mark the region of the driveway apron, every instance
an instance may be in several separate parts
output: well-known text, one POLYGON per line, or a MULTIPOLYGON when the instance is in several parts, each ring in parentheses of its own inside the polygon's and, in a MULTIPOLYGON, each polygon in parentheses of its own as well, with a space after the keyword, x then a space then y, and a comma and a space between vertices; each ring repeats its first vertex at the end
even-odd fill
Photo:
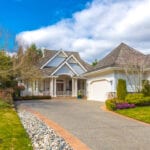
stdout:
POLYGON ((24 101, 16 102, 18 108, 22 106, 27 106, 37 111, 49 119, 55 122, 75 136, 93 150, 150 150, 150 125, 145 125, 133 120, 129 120, 102 110, 99 108, 105 103, 95 102, 91 102, 83 100, 65 100, 54 100, 28 101, 24 101))

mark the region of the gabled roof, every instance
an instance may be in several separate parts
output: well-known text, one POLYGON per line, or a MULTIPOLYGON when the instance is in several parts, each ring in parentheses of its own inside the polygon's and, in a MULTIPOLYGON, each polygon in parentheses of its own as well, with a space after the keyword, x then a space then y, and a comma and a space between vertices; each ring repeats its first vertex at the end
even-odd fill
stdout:
POLYGON ((79 63, 80 64, 84 67, 86 71, 89 71, 91 68, 91 66, 80 58, 80 56, 78 52, 66 51, 61 51, 64 52, 67 56, 66 58, 59 66, 55 67, 49 67, 46 65, 48 61, 49 62, 51 59, 51 58, 55 57, 58 53, 59 54, 60 51, 53 50, 49 50, 45 49, 44 52, 44 57, 41 58, 38 65, 39 67, 40 69, 41 67, 41 71, 44 75, 48 75, 48 76, 50 75, 57 70, 57 68, 63 64, 69 57, 73 56, 79 63))
POLYGON ((144 59, 145 59, 145 55, 138 51, 123 43, 122 43, 113 50, 106 56, 101 60, 98 63, 90 72, 92 71, 101 69, 109 67, 121 67, 125 64, 136 65, 138 62, 138 64, 143 63, 144 59))

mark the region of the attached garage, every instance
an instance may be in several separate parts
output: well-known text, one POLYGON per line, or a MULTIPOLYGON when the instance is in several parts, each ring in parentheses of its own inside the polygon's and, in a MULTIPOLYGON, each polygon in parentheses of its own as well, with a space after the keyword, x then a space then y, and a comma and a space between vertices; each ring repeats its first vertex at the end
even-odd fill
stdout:
POLYGON ((90 89, 89 96, 91 100, 101 101, 105 101, 107 99, 108 93, 109 91, 110 93, 111 87, 110 82, 106 80, 96 80, 98 81, 93 81, 91 82, 91 86, 90 86, 91 88, 90 89))

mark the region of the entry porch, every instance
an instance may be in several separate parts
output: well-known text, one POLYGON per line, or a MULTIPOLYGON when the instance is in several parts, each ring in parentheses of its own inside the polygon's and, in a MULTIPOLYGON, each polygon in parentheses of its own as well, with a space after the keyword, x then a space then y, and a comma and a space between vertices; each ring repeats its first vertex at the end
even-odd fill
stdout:
POLYGON ((39 96, 45 95, 49 95, 53 97, 64 96, 66 96, 77 97, 78 93, 81 93, 81 95, 86 96, 86 79, 81 77, 73 77, 66 75, 62 75, 58 76, 52 76, 48 78, 44 78, 39 80, 35 80, 31 82, 32 81, 24 81, 25 90, 23 91, 22 92, 22 96, 33 95, 41 95, 39 96))

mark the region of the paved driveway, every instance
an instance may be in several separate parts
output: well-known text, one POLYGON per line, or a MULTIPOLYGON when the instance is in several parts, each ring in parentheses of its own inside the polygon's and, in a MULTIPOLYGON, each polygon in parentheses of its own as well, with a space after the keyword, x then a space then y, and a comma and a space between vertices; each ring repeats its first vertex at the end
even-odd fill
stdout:
POLYGON ((79 100, 75 101, 67 100, 52 100, 48 101, 42 100, 44 101, 26 101, 17 103, 18 107, 25 105, 30 107, 34 109, 55 122, 67 130, 79 139, 93 150, 150 150, 150 126, 142 124, 138 122, 126 119, 123 118, 104 111, 99 108, 103 105, 103 103, 95 102, 90 102, 79 100))

